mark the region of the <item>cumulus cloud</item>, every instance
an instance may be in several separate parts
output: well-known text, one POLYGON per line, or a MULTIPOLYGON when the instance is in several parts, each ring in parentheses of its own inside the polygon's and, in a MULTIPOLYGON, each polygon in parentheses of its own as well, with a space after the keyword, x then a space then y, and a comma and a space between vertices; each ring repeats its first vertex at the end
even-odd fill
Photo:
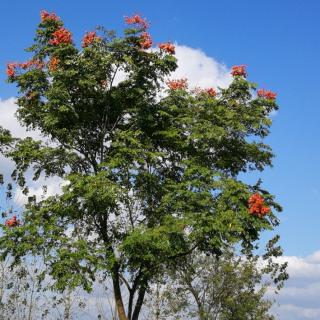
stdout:
POLYGON ((24 195, 20 187, 17 188, 14 197, 14 201, 17 205, 21 207, 27 203, 29 196, 35 196, 37 200, 44 199, 54 195, 61 194, 62 188, 68 182, 56 177, 51 177, 46 179, 41 177, 39 180, 30 182, 28 183, 29 191, 28 195, 24 195), (46 188, 46 192, 44 192, 43 186, 47 187, 46 188))
POLYGON ((176 55, 178 62, 178 69, 173 73, 172 78, 187 78, 189 83, 191 87, 196 86, 205 87, 227 87, 231 83, 232 79, 230 71, 226 65, 217 61, 213 58, 208 56, 201 50, 182 45, 176 45, 176 55))
POLYGON ((275 296, 276 299, 279 305, 274 306, 273 310, 280 320, 293 320, 314 319, 312 320, 320 319, 320 308, 319 304, 320 288, 320 251, 317 251, 307 257, 285 256, 280 259, 281 262, 286 261, 288 262, 288 271, 290 278, 286 283, 284 288, 280 291, 279 295, 275 296))
POLYGON ((20 138, 24 138, 28 136, 32 137, 36 139, 40 139, 41 137, 38 131, 30 131, 26 130, 26 128, 21 126, 15 116, 17 109, 16 99, 12 97, 5 100, 0 99, 0 126, 1 126, 7 129, 11 132, 13 136, 20 138))
MULTIPOLYGON (((16 98, 12 97, 5 100, 0 99, 0 126, 6 129, 10 130, 11 134, 15 137, 22 138, 28 137, 32 137, 35 139, 41 139, 41 136, 39 132, 34 130, 28 130, 24 127, 22 127, 15 116, 17 109, 16 98)), ((0 172, 6 176, 10 174, 14 168, 12 163, 7 159, 0 155, 0 172)))
POLYGON ((280 305, 277 309, 275 309, 274 313, 277 317, 280 320, 294 320, 319 319, 320 317, 320 308, 309 308, 301 307, 291 304, 282 304, 284 305, 280 305))
POLYGON ((320 262, 319 258, 320 254, 320 251, 318 251, 307 257, 287 256, 283 257, 278 260, 281 261, 288 261, 288 269, 291 275, 296 279, 304 279, 304 280, 308 279, 320 281, 320 262))
MULTIPOLYGON (((14 137, 23 138, 27 137, 31 137, 35 139, 42 139, 42 138, 39 132, 34 130, 28 130, 20 125, 15 115, 17 108, 16 99, 12 97, 5 100, 0 100, 0 126, 1 126, 9 130, 14 137)), ((26 196, 23 194, 21 188, 16 188, 13 200, 16 206, 21 207, 26 203, 29 196, 34 195, 39 199, 43 196, 43 190, 42 186, 45 185, 47 186, 47 190, 46 197, 56 194, 61 192, 62 180, 57 178, 53 178, 47 179, 41 178, 37 181, 32 181, 31 177, 32 176, 28 175, 28 183, 30 192, 28 196, 26 196)), ((14 168, 13 163, 9 160, 0 155, 0 173, 4 174, 6 181, 9 177, 14 168)))

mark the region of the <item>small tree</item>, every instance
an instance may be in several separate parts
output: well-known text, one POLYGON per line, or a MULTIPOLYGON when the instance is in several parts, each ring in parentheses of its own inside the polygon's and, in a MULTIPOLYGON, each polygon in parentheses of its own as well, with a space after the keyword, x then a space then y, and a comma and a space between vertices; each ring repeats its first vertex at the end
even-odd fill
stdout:
POLYGON ((0 319, 4 320, 13 318, 19 320, 33 320, 36 316, 40 317, 45 308, 40 291, 41 285, 37 279, 37 275, 39 272, 35 261, 30 261, 28 264, 24 263, 17 265, 13 268, 9 268, 11 262, 7 261, 1 261, 0 286, 0 319), (41 304, 42 310, 40 308, 41 304))
POLYGON ((165 280, 162 278, 152 286, 146 300, 147 319, 160 320, 174 319, 225 320, 231 319, 244 320, 254 319, 267 320, 275 319, 270 312, 272 301, 266 299, 265 294, 268 288, 270 291, 273 281, 277 284, 278 289, 282 286, 284 281, 288 278, 286 271, 286 264, 279 264, 270 258, 270 252, 273 258, 283 253, 271 245, 263 258, 259 256, 246 257, 237 255, 232 251, 225 252, 220 256, 207 256, 198 252, 193 252, 188 258, 183 260, 178 268, 171 270, 165 280))
POLYGON ((188 89, 187 79, 165 81, 177 67, 174 44, 161 43, 158 50, 151 50, 152 40, 147 30, 149 24, 139 16, 125 18, 129 27, 122 38, 101 28, 84 36, 81 49, 77 48, 60 18, 43 11, 34 44, 27 50, 34 55, 28 62, 8 64, 7 72, 9 81, 18 85, 19 92, 17 117, 23 126, 41 131, 44 141, 36 141, 31 138, 19 139, 12 137, 8 131, 1 129, 0 141, 2 153, 17 164, 13 176, 27 194, 25 170, 33 170, 35 180, 41 175, 60 177, 68 182, 62 194, 43 200, 31 201, 21 215, 21 224, 14 220, 7 221, 0 243, 3 257, 11 253, 16 259, 30 254, 43 256, 58 289, 81 286, 90 291, 97 271, 107 271, 112 279, 119 320, 138 319, 149 283, 169 266, 179 263, 179 258, 190 255, 195 249, 210 254, 218 255, 228 246, 239 243, 248 254, 252 249, 261 231, 272 228, 279 223, 271 209, 280 209, 268 192, 261 190, 259 184, 251 187, 237 178, 239 173, 256 169, 260 170, 271 164, 272 152, 261 140, 268 134, 271 121, 269 114, 276 109, 275 94, 269 91, 260 90, 257 97, 252 96, 256 86, 247 80, 245 66, 237 66, 232 69, 233 81, 227 89, 188 89), (122 283, 128 288, 127 310, 124 305, 122 283), (119 72, 126 75, 122 81, 116 82, 119 72))
POLYGON ((83 297, 79 294, 78 290, 67 290, 62 293, 52 291, 52 283, 47 277, 45 281, 41 280, 43 272, 45 273, 43 264, 37 259, 31 259, 28 256, 28 259, 24 259, 12 268, 9 259, 0 262, 0 320, 16 319, 17 320, 40 320, 38 319, 70 320, 74 319, 82 310, 85 306, 83 297))

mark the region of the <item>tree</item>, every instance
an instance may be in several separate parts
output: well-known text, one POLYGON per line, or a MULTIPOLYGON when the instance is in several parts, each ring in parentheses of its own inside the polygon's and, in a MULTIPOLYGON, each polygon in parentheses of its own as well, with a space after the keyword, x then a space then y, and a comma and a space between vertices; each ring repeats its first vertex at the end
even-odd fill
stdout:
POLYGON ((35 261, 30 261, 29 265, 21 264, 12 269, 9 268, 9 261, 1 262, 0 285, 0 319, 3 320, 14 318, 20 320, 26 319, 33 320, 35 315, 41 316, 41 313, 45 308, 42 300, 42 311, 39 310, 41 294, 39 293, 40 285, 36 278, 38 271, 35 261))
POLYGON ((0 263, 0 320, 16 319, 19 320, 35 320, 42 319, 69 320, 74 319, 85 305, 82 297, 75 291, 68 290, 62 293, 56 292, 51 290, 51 280, 46 278, 46 282, 41 280, 41 275, 44 271, 42 263, 37 259, 33 259, 28 258, 11 268, 9 259, 0 263))
POLYGON ((27 50, 32 54, 31 60, 23 63, 9 63, 7 69, 8 81, 17 84, 19 91, 17 116, 22 126, 41 131, 44 141, 36 141, 31 138, 16 139, 5 128, 0 131, 0 151, 16 163, 13 179, 28 193, 25 175, 27 170, 33 171, 35 181, 40 175, 60 177, 68 182, 63 188, 62 194, 39 200, 31 197, 20 218, 3 226, 4 233, 0 240, 2 256, 12 255, 16 261, 29 254, 43 256, 57 289, 80 286, 90 292, 97 271, 107 271, 112 278, 115 299, 120 320, 138 320, 148 285, 168 267, 179 263, 179 258, 190 255, 195 249, 208 254, 219 255, 229 246, 239 244, 248 255, 263 230, 270 230, 279 223, 272 209, 280 210, 273 197, 258 184, 251 186, 238 179, 239 173, 249 170, 262 170, 270 164, 273 156, 269 146, 263 143, 271 124, 270 113, 278 108, 272 91, 259 90, 257 98, 252 96, 256 86, 247 80, 245 66, 236 66, 232 68, 233 81, 227 89, 189 89, 186 79, 166 81, 177 66, 172 43, 161 43, 158 50, 151 50, 152 40, 147 30, 149 23, 138 15, 126 18, 127 27, 122 38, 102 28, 85 34, 80 50, 73 42, 71 32, 64 27, 60 17, 43 11, 34 44, 27 50), (124 285, 129 292, 126 309, 123 297, 124 285), (122 81, 116 81, 119 72, 126 75, 122 81))
POLYGON ((272 283, 276 282, 278 289, 288 277, 285 264, 276 263, 273 258, 282 254, 281 249, 277 248, 277 254, 271 252, 275 247, 275 243, 271 244, 263 258, 258 255, 249 257, 239 256, 233 251, 226 251, 220 256, 209 256, 195 251, 176 268, 170 271, 166 279, 161 278, 151 287, 146 304, 149 311, 146 319, 162 320, 173 319, 225 320, 232 319, 242 320, 255 319, 268 320, 275 319, 270 313, 271 301, 265 298, 266 291, 272 289, 272 283), (270 252, 273 259, 269 260, 270 252))

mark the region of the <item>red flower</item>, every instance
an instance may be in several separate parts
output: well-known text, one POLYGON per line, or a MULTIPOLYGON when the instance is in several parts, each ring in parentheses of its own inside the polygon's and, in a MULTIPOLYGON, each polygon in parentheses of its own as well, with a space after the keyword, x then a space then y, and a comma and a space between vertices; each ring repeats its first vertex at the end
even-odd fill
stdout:
POLYGON ((15 70, 11 68, 7 68, 6 74, 7 72, 8 77, 13 77, 15 74, 15 70))
POLYGON ((168 86, 171 90, 184 90, 188 88, 188 86, 187 79, 183 78, 185 79, 170 80, 166 82, 168 86))
POLYGON ((232 69, 231 74, 234 76, 241 76, 245 77, 247 76, 246 65, 240 65, 238 66, 233 66, 232 69))
POLYGON ((5 223, 6 226, 9 227, 15 227, 20 225, 21 223, 19 222, 21 221, 16 219, 16 215, 15 215, 10 219, 8 219, 5 223))
POLYGON ((85 34, 82 40, 82 47, 86 47, 88 46, 98 39, 99 39, 101 38, 96 36, 96 32, 94 31, 90 32, 89 32, 85 34))
POLYGON ((44 22, 50 20, 57 21, 61 19, 54 13, 48 13, 47 11, 43 10, 40 13, 41 21, 44 22))
POLYGON ((214 97, 215 97, 217 93, 215 89, 213 88, 208 88, 206 89, 205 90, 205 91, 209 96, 214 97))
POLYGON ((6 72, 9 77, 11 77, 15 76, 16 72, 16 68, 27 69, 31 67, 34 67, 39 69, 43 68, 44 64, 42 61, 38 60, 30 60, 25 62, 19 63, 11 63, 7 64, 7 68, 6 72))
POLYGON ((258 217, 261 218, 270 212, 270 208, 264 205, 264 198, 258 193, 254 193, 256 194, 251 195, 248 201, 249 209, 249 213, 258 217))
POLYGON ((258 97, 264 97, 265 93, 265 90, 264 89, 261 89, 257 90, 257 93, 258 97))
POLYGON ((15 70, 18 65, 18 63, 8 63, 7 66, 6 73, 8 77, 14 77, 15 75, 16 70, 15 70))
POLYGON ((158 47, 162 50, 166 51, 166 52, 171 54, 175 54, 175 46, 171 43, 162 43, 164 44, 159 44, 158 47))
POLYGON ((143 32, 140 38, 141 40, 140 45, 142 49, 149 49, 152 45, 153 42, 152 41, 150 34, 146 32, 143 32))
POLYGON ((72 42, 72 36, 71 32, 66 29, 62 27, 60 28, 52 34, 53 38, 48 42, 53 45, 58 45, 64 43, 64 44, 68 44, 72 42))
POLYGON ((48 68, 50 71, 54 71, 56 70, 59 63, 59 59, 55 57, 52 57, 49 62, 48 64, 48 68))
POLYGON ((141 28, 145 30, 146 29, 147 29, 149 25, 148 22, 139 15, 135 15, 131 17, 125 17, 125 22, 130 25, 135 24, 141 28))
POLYGON ((258 96, 258 97, 267 99, 271 100, 275 100, 277 95, 277 93, 275 93, 270 90, 259 89, 257 92, 258 96))
POLYGON ((15 69, 20 68, 25 70, 32 67, 34 67, 39 69, 43 68, 44 64, 42 61, 38 60, 30 60, 25 62, 19 63, 8 63, 6 72, 9 78, 10 77, 14 77, 16 73, 17 70, 15 69))

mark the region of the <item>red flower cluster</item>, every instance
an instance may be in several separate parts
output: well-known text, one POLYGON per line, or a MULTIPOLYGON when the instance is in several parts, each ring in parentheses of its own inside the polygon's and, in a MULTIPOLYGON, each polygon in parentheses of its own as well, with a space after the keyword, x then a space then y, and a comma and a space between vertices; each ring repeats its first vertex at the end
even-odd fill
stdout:
POLYGON ((15 227, 20 225, 21 224, 19 219, 18 221, 15 214, 11 219, 8 219, 5 223, 6 226, 9 227, 15 227))
POLYGON ((41 21, 44 22, 50 20, 57 21, 61 19, 54 13, 48 13, 47 11, 43 10, 40 13, 41 21))
POLYGON ((57 68, 59 63, 59 59, 55 57, 52 57, 49 62, 48 65, 48 69, 51 71, 55 71, 57 68))
POLYGON ((233 66, 231 72, 232 76, 241 76, 245 77, 247 76, 246 65, 241 65, 237 66, 233 66))
POLYGON ((152 41, 150 34, 146 32, 143 32, 140 38, 141 40, 140 45, 142 49, 149 49, 152 45, 153 42, 152 41))
POLYGON ((8 77, 14 77, 15 75, 15 68, 17 67, 18 63, 8 63, 7 66, 6 73, 8 77))
POLYGON ((270 208, 264 205, 264 198, 258 193, 254 193, 256 194, 251 195, 248 201, 249 207, 249 213, 258 217, 261 218, 270 212, 270 208))
POLYGON ((184 90, 188 88, 188 86, 187 79, 183 78, 185 79, 170 80, 166 82, 168 86, 171 90, 184 90))
POLYGON ((71 43, 72 41, 72 36, 71 32, 66 29, 62 27, 57 30, 58 31, 53 32, 52 37, 53 35, 53 39, 52 39, 48 42, 53 45, 58 45, 62 43, 67 44, 71 43))
POLYGON ((215 89, 213 88, 208 88, 206 89, 205 90, 205 91, 209 96, 214 97, 218 94, 217 93, 215 89))
POLYGON ((277 95, 277 93, 275 93, 269 90, 260 89, 257 91, 258 97, 259 97, 271 100, 275 100, 277 95))
POLYGON ((101 38, 97 36, 95 31, 91 31, 93 32, 89 32, 85 34, 82 40, 82 47, 86 47, 93 43, 96 40, 101 38))
POLYGON ((6 72, 9 78, 15 76, 16 70, 16 68, 21 68, 25 70, 26 69, 33 67, 40 69, 43 68, 44 64, 44 63, 39 60, 28 60, 30 61, 19 63, 8 63, 6 72))
POLYGON ((158 47, 162 50, 166 51, 166 52, 171 54, 175 54, 175 46, 171 43, 162 43, 164 44, 159 44, 158 47))
POLYGON ((135 16, 125 18, 125 22, 130 25, 135 24, 143 29, 147 29, 149 25, 148 22, 139 15, 133 15, 135 16))

